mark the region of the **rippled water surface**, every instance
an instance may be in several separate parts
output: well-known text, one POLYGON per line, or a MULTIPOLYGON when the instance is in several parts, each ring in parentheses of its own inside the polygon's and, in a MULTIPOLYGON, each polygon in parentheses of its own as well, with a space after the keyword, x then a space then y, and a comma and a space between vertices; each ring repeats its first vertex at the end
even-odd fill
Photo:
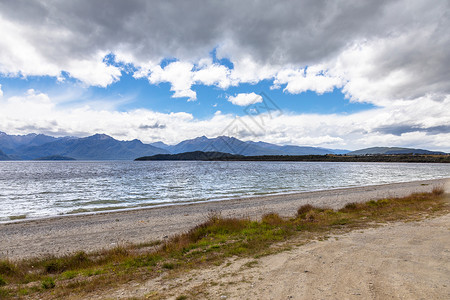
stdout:
POLYGON ((80 161, 66 162, 24 162, 0 162, 0 221, 8 221, 14 219, 42 217, 64 214, 129 208, 237 198, 237 197, 329 189, 334 188, 408 181, 450 177, 450 164, 366 163, 294 162, 223 162, 161 161, 146 162, 118 161, 84 162, 80 161))

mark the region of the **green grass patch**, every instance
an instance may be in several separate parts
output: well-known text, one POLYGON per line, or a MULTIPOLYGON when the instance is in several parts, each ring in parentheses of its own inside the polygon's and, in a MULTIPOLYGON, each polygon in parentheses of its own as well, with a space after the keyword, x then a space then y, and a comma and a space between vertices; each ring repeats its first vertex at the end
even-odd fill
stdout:
POLYGON ((48 278, 44 278, 41 283, 41 287, 45 290, 48 289, 52 289, 56 286, 55 283, 54 279, 51 277, 46 277, 48 278))
POLYGON ((27 215, 25 214, 21 215, 9 216, 9 218, 11 221, 16 220, 21 220, 26 219, 27 215))
MULTIPOLYGON (((39 297, 45 298, 46 294, 51 292, 52 297, 63 298, 69 295, 77 295, 81 298, 86 297, 92 291, 106 290, 111 287, 131 280, 138 281, 158 276, 163 272, 179 272, 208 265, 219 265, 232 256, 249 257, 256 258, 287 249, 289 245, 277 246, 280 242, 288 241, 294 236, 306 241, 314 238, 324 240, 334 231, 358 229, 367 227, 379 222, 414 220, 448 210, 448 196, 444 195, 442 190, 437 189, 430 193, 415 194, 401 198, 374 200, 363 203, 350 203, 338 210, 302 205, 291 218, 286 218, 274 213, 266 214, 258 221, 248 219, 226 218, 219 215, 211 215, 208 220, 185 233, 174 236, 165 241, 149 242, 109 249, 92 253, 78 252, 74 254, 57 257, 38 258, 14 262, 7 260, 0 260, 0 281, 2 298, 21 297, 21 289, 29 295, 39 292, 39 297), (34 289, 27 284, 40 287, 34 289)), ((258 261, 251 261, 245 266, 252 267, 258 261)))
POLYGON ((7 284, 5 283, 7 283, 5 279, 0 275, 0 286, 3 286, 7 284))
POLYGON ((0 260, 0 275, 11 276, 12 276, 18 273, 18 270, 15 264, 12 262, 8 260, 0 260))
POLYGON ((67 271, 61 274, 61 278, 66 279, 71 279, 75 278, 78 274, 78 272, 76 271, 67 271))

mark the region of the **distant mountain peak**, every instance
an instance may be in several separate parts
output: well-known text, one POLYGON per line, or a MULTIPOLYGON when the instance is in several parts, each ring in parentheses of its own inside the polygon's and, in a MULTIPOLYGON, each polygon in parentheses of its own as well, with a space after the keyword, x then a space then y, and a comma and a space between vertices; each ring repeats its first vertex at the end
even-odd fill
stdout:
POLYGON ((204 136, 202 136, 192 139, 192 141, 202 141, 209 140, 209 138, 207 138, 207 137, 203 135, 204 136))
MULTIPOLYGON (((143 142, 137 139, 134 139, 130 141, 123 141, 126 143, 133 145, 145 145, 142 143, 143 142)), ((152 144, 151 146, 153 146, 152 144)))
POLYGON ((103 134, 98 133, 91 136, 85 138, 88 139, 92 139, 101 140, 105 140, 114 139, 110 136, 105 134, 103 134))
POLYGON ((219 140, 221 139, 224 140, 238 140, 238 139, 234 137, 228 136, 222 135, 224 136, 219 136, 214 139, 219 140))
POLYGON ((152 145, 152 146, 164 149, 170 146, 160 141, 157 142, 151 143, 149 144, 152 145))

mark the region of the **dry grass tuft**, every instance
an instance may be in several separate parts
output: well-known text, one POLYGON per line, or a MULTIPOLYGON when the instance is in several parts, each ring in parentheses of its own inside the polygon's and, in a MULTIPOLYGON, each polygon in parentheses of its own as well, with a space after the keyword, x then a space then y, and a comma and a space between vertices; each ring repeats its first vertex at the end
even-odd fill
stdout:
POLYGON ((302 217, 304 216, 309 212, 315 208, 310 204, 306 204, 301 206, 300 206, 297 211, 297 217, 302 217))
POLYGON ((432 191, 432 194, 435 196, 440 196, 444 194, 445 192, 444 188, 442 187, 434 187, 432 191))
POLYGON ((274 213, 270 213, 263 215, 261 221, 263 222, 261 223, 267 224, 273 226, 279 226, 285 223, 285 222, 278 214, 274 213))

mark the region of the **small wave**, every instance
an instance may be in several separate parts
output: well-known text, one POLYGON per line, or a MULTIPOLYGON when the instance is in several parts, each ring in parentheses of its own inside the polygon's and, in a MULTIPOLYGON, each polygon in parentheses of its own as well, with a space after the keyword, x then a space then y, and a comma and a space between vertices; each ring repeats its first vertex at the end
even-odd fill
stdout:
POLYGON ((73 210, 72 210, 66 213, 67 214, 72 214, 85 213, 90 212, 92 211, 87 209, 81 208, 73 210))
POLYGON ((117 204, 124 203, 124 201, 118 200, 94 200, 92 201, 84 202, 83 205, 87 205, 110 204, 117 204))
POLYGON ((69 211, 65 214, 76 214, 93 212, 112 211, 117 210, 121 210, 126 209, 133 208, 133 206, 115 206, 111 207, 107 206, 109 207, 98 207, 89 209, 85 208, 81 208, 69 211))

